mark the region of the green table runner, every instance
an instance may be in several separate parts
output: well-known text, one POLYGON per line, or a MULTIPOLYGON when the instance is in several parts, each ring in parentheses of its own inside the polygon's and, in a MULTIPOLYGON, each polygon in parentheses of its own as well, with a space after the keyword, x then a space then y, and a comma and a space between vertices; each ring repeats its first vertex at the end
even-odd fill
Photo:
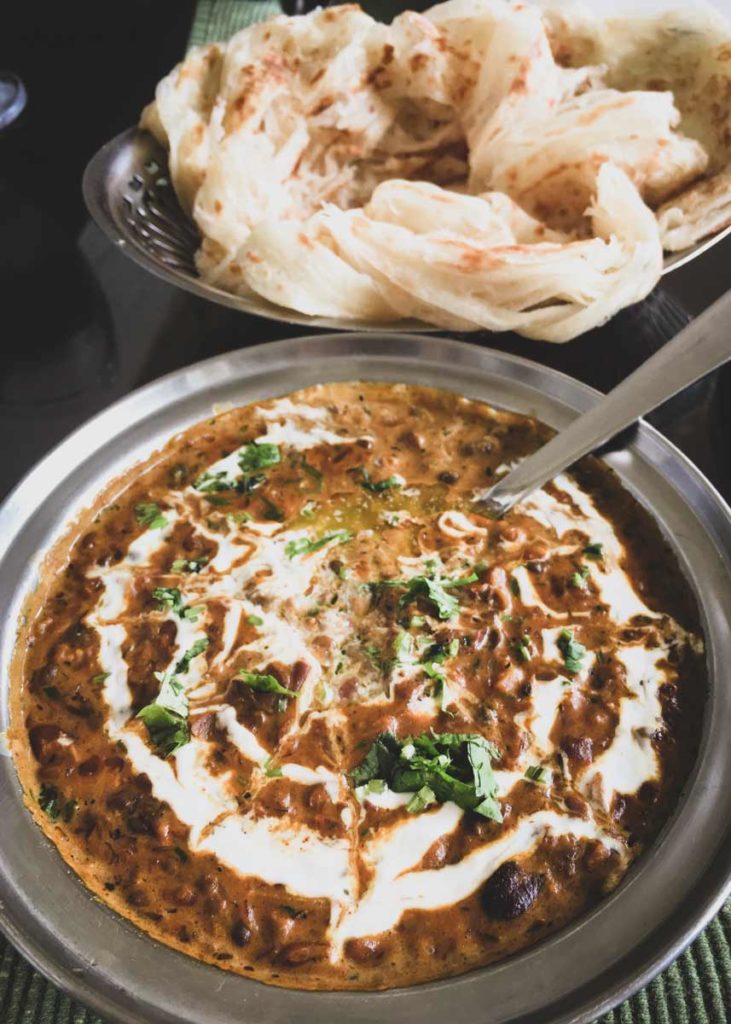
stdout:
MULTIPOLYGON (((731 900, 719 915, 684 954, 642 991, 602 1018, 597 1024, 728 1024, 731 1019, 731 900)), ((0 937, 0 1024, 104 1024, 92 1012, 63 994, 39 974, 4 940, 0 937)), ((191 45, 226 39, 239 29, 280 12, 279 0, 199 0, 190 35, 191 45)), ((396 8, 386 0, 375 0, 362 5, 374 15, 396 8)))

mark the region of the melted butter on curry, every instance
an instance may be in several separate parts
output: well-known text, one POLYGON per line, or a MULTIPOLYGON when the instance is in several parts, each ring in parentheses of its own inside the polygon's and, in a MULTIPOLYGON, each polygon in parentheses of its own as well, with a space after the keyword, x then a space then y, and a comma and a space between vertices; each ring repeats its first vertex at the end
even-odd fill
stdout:
POLYGON ((155 937, 206 961, 276 984, 316 988, 382 988, 460 973, 511 954, 563 926, 611 890, 667 817, 693 761, 704 694, 702 650, 692 597, 656 527, 605 467, 592 459, 532 496, 500 523, 483 516, 476 498, 488 483, 546 440, 550 432, 534 420, 428 388, 340 382, 222 414, 187 431, 120 482, 53 555, 21 639, 22 669, 15 691, 14 750, 30 806, 46 832, 92 890, 155 937))

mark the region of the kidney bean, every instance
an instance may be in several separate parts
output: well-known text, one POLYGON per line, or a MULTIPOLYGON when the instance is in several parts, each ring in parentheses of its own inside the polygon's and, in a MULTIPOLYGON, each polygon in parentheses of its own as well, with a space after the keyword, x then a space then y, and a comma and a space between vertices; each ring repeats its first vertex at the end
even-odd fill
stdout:
POLYGON ((196 892, 189 884, 185 883, 176 890, 174 897, 175 902, 181 906, 190 906, 194 904, 198 898, 196 892))
POLYGON ((345 951, 348 958, 359 963, 372 963, 382 959, 386 951, 386 941, 382 938, 367 937, 349 940, 346 946, 345 951))
POLYGON ((515 861, 505 861, 494 873, 483 886, 482 895, 482 902, 484 910, 492 919, 511 920, 520 916, 530 908, 539 896, 544 883, 543 875, 525 872, 515 861))
POLYGON ((48 763, 56 751, 54 749, 56 741, 61 734, 61 730, 58 726, 50 724, 36 725, 30 729, 29 736, 32 751, 37 761, 42 764, 48 763))
POLYGON ((591 763, 593 756, 593 743, 591 737, 569 738, 562 740, 561 747, 564 752, 570 757, 583 763, 591 763))
POLYGON ((251 929, 240 919, 235 921, 231 929, 231 938, 235 945, 242 947, 246 946, 251 940, 252 934, 251 929))
POLYGON ((215 717, 214 713, 210 712, 199 716, 192 721, 190 729, 192 735, 202 740, 209 740, 213 731, 215 723, 215 717))
POLYGON ((324 958, 328 950, 327 943, 302 942, 291 944, 283 949, 280 955, 280 959, 286 964, 291 966, 295 966, 324 958))
POLYGON ((569 792, 565 795, 564 800, 567 809, 577 816, 584 818, 589 818, 589 809, 585 800, 576 793, 569 792))
POLYGON ((97 775, 101 767, 101 758, 97 755, 92 755, 91 757, 84 761, 79 765, 77 770, 79 775, 83 777, 93 777, 97 775))
POLYGON ((303 660, 298 660, 292 667, 289 679, 289 689, 297 691, 301 688, 310 673, 311 669, 310 664, 303 660))

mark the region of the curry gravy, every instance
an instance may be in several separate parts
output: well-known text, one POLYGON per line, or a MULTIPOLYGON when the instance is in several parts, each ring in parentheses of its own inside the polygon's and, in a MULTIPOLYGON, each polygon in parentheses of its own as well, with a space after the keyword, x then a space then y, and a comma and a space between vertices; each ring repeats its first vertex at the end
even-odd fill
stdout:
POLYGON ((482 515, 478 493, 552 434, 536 420, 426 387, 338 382, 220 414, 174 437, 164 449, 114 483, 52 553, 20 634, 11 743, 30 810, 69 864, 99 898, 158 940, 206 962, 276 985, 328 989, 382 989, 454 975, 503 958, 565 926, 615 887, 669 815, 694 759, 705 693, 702 648, 693 598, 655 524, 602 463, 588 458, 497 522, 482 515))

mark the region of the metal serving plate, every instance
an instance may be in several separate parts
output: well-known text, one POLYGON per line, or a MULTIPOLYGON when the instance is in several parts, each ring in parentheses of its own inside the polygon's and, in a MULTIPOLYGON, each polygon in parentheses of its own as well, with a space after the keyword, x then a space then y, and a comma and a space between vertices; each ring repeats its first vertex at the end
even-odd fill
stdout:
MULTIPOLYGON (((40 970, 109 1020, 150 1024, 381 1024, 508 1024, 584 1024, 636 990, 680 952, 717 910, 731 887, 731 746, 728 741, 731 707, 727 670, 731 657, 731 512, 698 470, 650 426, 641 424, 632 443, 607 458, 626 484, 655 515, 674 548, 698 597, 707 641, 710 688, 699 760, 674 816, 617 890, 588 915, 535 947, 507 961, 454 979, 382 993, 331 993, 276 989, 206 966, 153 941, 93 898, 67 867, 24 809, 12 760, 0 756, 0 906, 3 927, 9 937, 40 970)), ((71 435, 27 476, 0 510, 0 585, 4 606, 0 632, 0 729, 7 728, 7 672, 23 601, 35 583, 42 554, 107 481, 146 456, 176 432, 209 415, 214 403, 244 404, 323 381, 361 378, 436 385, 540 418, 558 429, 595 402, 597 392, 559 373, 521 359, 460 342, 409 335, 348 333, 295 338, 223 355, 176 372, 124 398, 71 435)))
MULTIPOLYGON (((419 321, 403 319, 390 322, 307 316, 257 296, 249 298, 234 295, 203 281, 197 274, 193 258, 201 240, 197 228, 181 209, 169 180, 166 152, 149 133, 131 127, 103 146, 89 162, 83 177, 83 195, 92 217, 113 243, 140 265, 168 282, 199 296, 240 311, 288 323, 345 330, 394 331, 434 331, 439 329, 419 321)), ((663 273, 676 269, 700 255, 731 233, 731 225, 686 250, 666 255, 663 273)))

